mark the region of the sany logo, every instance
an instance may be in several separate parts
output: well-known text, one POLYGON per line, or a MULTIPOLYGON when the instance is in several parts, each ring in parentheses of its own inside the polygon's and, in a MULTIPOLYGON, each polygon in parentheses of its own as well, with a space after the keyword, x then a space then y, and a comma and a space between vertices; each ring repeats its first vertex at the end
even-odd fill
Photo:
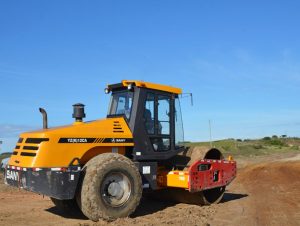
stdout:
POLYGON ((15 181, 19 181, 19 176, 18 172, 7 170, 6 173, 6 179, 15 180, 15 181))
POLYGON ((126 141, 126 139, 122 138, 115 138, 117 139, 113 138, 111 140, 112 143, 122 143, 126 141))

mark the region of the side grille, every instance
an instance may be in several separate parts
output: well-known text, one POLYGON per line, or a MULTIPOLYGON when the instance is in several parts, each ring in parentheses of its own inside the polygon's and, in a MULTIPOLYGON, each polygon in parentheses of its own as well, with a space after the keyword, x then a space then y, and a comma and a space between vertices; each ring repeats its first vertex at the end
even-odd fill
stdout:
POLYGON ((120 121, 114 121, 113 128, 113 132, 116 133, 124 133, 124 131, 120 123, 118 122, 120 121))
POLYGON ((14 150, 13 155, 17 155, 19 153, 16 150, 20 150, 21 151, 20 155, 23 156, 33 157, 36 156, 35 150, 36 151, 39 150, 39 144, 41 144, 43 142, 49 141, 49 138, 25 138, 25 144, 22 144, 24 140, 24 138, 19 138, 17 146, 15 147, 15 151, 14 150), (30 151, 34 151, 35 152, 26 152, 26 150, 30 151))
POLYGON ((24 145, 23 150, 38 150, 38 147, 36 146, 25 146, 24 145))
POLYGON ((21 156, 27 156, 32 157, 36 156, 36 153, 22 152, 21 151, 21 156))
POLYGON ((25 142, 25 143, 40 144, 42 142, 49 141, 49 138, 27 138, 25 142))

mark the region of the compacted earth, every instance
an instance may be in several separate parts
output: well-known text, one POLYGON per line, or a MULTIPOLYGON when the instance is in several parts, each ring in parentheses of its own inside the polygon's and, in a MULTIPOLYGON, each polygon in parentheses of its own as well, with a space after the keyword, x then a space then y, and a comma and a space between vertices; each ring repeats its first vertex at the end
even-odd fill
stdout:
POLYGON ((244 226, 263 225, 300 225, 300 155, 295 153, 288 153, 252 158, 245 158, 237 159, 238 165, 238 173, 237 177, 228 187, 221 203, 208 206, 199 206, 181 203, 176 203, 169 201, 162 201, 147 199, 142 199, 141 203, 135 213, 131 217, 110 222, 100 221, 96 223, 91 221, 80 215, 67 215, 58 211, 51 202, 49 198, 6 186, 3 182, 3 175, 0 176, 0 225, 113 225, 120 225, 124 226, 135 225, 228 225, 244 226))

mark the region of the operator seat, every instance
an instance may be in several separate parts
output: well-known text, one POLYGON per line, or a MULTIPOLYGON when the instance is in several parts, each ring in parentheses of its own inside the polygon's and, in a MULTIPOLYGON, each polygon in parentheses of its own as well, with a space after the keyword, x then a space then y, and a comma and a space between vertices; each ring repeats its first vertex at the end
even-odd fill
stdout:
POLYGON ((154 120, 152 119, 151 112, 149 109, 145 109, 144 116, 145 123, 146 129, 148 134, 154 134, 154 120))

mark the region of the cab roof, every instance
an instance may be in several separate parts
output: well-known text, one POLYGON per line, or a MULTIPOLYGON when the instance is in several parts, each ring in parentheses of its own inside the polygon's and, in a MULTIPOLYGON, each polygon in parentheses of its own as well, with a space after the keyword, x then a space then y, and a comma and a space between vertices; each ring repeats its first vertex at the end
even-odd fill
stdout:
POLYGON ((130 84, 134 86, 151 89, 158 90, 166 92, 178 94, 182 94, 182 92, 181 88, 178 88, 170 86, 158 84, 147 82, 136 80, 122 80, 121 83, 108 85, 108 88, 113 89, 121 87, 128 87, 130 84))

